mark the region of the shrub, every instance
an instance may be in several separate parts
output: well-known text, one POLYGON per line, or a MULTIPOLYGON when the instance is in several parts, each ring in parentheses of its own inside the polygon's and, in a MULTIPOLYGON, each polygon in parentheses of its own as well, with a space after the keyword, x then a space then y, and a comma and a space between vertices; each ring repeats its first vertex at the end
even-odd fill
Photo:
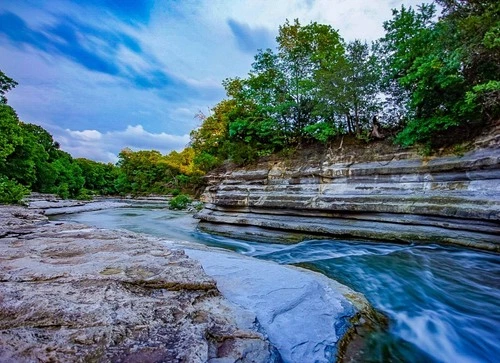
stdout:
POLYGON ((191 200, 188 195, 180 194, 173 198, 169 201, 169 205, 170 209, 171 209, 179 210, 186 209, 189 203, 191 203, 191 200))
POLYGON ((70 196, 69 187, 67 183, 61 183, 56 189, 56 194, 62 199, 69 199, 70 196))
POLYGON ((93 195, 91 191, 87 189, 83 188, 82 188, 79 193, 76 197, 77 200, 91 200, 93 199, 93 195))
POLYGON ((18 183, 3 176, 0 176, 0 204, 20 204, 23 198, 30 193, 29 189, 18 183))
POLYGON ((310 137, 325 144, 328 140, 339 133, 337 129, 331 124, 326 122, 321 122, 309 125, 304 128, 304 132, 310 137))

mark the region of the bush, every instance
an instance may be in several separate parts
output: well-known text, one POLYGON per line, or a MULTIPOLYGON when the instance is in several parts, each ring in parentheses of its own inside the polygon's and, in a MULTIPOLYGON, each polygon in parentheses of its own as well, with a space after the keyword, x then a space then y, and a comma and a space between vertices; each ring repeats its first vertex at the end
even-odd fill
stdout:
POLYGON ((67 183, 63 183, 56 187, 56 194, 62 199, 69 199, 70 197, 69 187, 67 183))
POLYGON ((83 188, 82 188, 79 193, 76 197, 75 199, 80 200, 91 200, 93 199, 93 195, 91 191, 87 189, 83 188))
POLYGON ((169 201, 169 205, 170 209, 180 210, 185 209, 186 209, 189 203, 191 203, 191 200, 188 195, 180 194, 173 198, 169 201))
POLYGON ((11 180, 4 176, 0 176, 0 204, 20 204, 23 198, 30 193, 30 190, 15 181, 11 180))
POLYGON ((334 136, 340 133, 332 124, 325 122, 320 122, 313 124, 309 125, 304 128, 306 135, 322 143, 325 143, 334 136))
POLYGON ((431 148, 435 146, 437 142, 452 143, 457 141, 456 139, 452 140, 448 140, 446 136, 450 129, 460 125, 457 121, 448 116, 437 116, 425 119, 415 119, 410 121, 406 126, 396 137, 396 143, 404 147, 409 147, 419 143, 424 145, 428 148, 431 148))
POLYGON ((201 154, 195 156, 194 158, 194 162, 196 166, 200 169, 205 172, 207 172, 215 168, 221 164, 221 162, 217 157, 210 154, 206 152, 202 152, 201 154))

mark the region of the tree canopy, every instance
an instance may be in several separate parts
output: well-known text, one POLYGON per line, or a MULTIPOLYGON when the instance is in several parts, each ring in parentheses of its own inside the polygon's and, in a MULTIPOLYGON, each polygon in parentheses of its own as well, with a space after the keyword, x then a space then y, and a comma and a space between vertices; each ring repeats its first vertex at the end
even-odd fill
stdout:
POLYGON ((134 194, 195 192, 201 184, 201 176, 229 159, 239 164, 245 164, 265 155, 312 143, 329 144, 334 138, 349 135, 365 141, 386 136, 402 146, 423 145, 427 150, 472 137, 500 117, 500 2, 491 0, 435 0, 442 10, 439 17, 434 3, 421 5, 415 8, 402 6, 393 10, 392 18, 383 23, 385 36, 370 44, 362 40, 345 41, 333 26, 314 22, 304 25, 297 20, 287 21, 279 27, 275 49, 259 50, 246 77, 227 78, 223 83, 227 97, 212 108, 209 115, 198 114, 201 126, 191 132, 191 143, 182 151, 164 155, 154 150, 133 151, 126 148, 120 153, 117 165, 99 163, 88 159, 74 159, 60 148, 48 132, 39 126, 22 122, 13 108, 8 105, 5 94, 18 84, 0 70, 0 201, 10 201, 21 198, 28 190, 56 193, 64 197, 87 197, 93 194, 134 194))
POLYGON ((285 22, 279 29, 275 49, 259 50, 247 77, 227 79, 223 82, 228 98, 213 108, 213 114, 205 118, 200 128, 192 132, 192 144, 196 153, 195 160, 202 160, 206 166, 214 166, 222 159, 229 158, 238 163, 244 163, 280 150, 312 142, 328 143, 335 137, 351 134, 365 140, 384 137, 379 128, 386 129, 388 135, 396 135, 394 141, 405 147, 420 144, 430 149, 470 138, 490 122, 498 120, 500 104, 500 4, 495 1, 437 0, 443 12, 438 18, 435 4, 423 4, 415 8, 403 6, 393 10, 392 18, 384 23, 385 35, 371 44, 358 40, 346 42, 332 26, 315 23, 301 25, 298 20, 285 22))

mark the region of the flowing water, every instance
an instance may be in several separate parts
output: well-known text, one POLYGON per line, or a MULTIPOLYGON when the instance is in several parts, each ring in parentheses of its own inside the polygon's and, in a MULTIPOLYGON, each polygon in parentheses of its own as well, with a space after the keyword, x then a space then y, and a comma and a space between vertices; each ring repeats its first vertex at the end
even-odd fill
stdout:
POLYGON ((284 264, 295 264, 318 271, 364 294, 373 306, 389 317, 389 331, 375 333, 369 338, 364 359, 371 362, 500 362, 500 255, 491 253, 439 245, 399 245, 387 243, 344 240, 310 240, 292 245, 246 241, 213 235, 196 230, 196 221, 189 215, 149 205, 92 212, 55 217, 105 228, 125 229, 175 240, 185 240, 228 249, 244 254, 284 264))

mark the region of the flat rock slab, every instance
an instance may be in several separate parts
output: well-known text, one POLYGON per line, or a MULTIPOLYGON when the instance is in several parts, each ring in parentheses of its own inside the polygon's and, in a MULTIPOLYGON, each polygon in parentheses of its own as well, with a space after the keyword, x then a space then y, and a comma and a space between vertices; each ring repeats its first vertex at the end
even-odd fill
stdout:
POLYGON ((166 249, 165 243, 153 238, 123 231, 110 231, 69 223, 48 222, 42 213, 18 207, 0 207, 0 356, 0 362, 82 362, 86 361, 139 362, 272 362, 280 359, 265 336, 258 331, 256 316, 231 304, 221 296, 214 279, 205 274, 199 263, 188 257, 183 251, 166 249))
POLYGON ((336 282, 320 274, 302 269, 234 254, 226 251, 216 251, 212 249, 191 248, 184 246, 186 253, 191 257, 201 262, 204 270, 217 281, 218 288, 229 301, 256 314, 259 322, 271 342, 279 351, 284 362, 331 362, 335 361, 339 341, 350 326, 349 320, 357 311, 367 309, 369 305, 363 296, 336 282), (355 301, 357 308, 345 296, 355 301))
POLYGON ((92 211, 129 206, 130 204, 128 203, 112 201, 99 201, 83 202, 71 200, 38 200, 29 202, 29 209, 43 209, 45 215, 49 216, 50 215, 68 214, 92 211))

